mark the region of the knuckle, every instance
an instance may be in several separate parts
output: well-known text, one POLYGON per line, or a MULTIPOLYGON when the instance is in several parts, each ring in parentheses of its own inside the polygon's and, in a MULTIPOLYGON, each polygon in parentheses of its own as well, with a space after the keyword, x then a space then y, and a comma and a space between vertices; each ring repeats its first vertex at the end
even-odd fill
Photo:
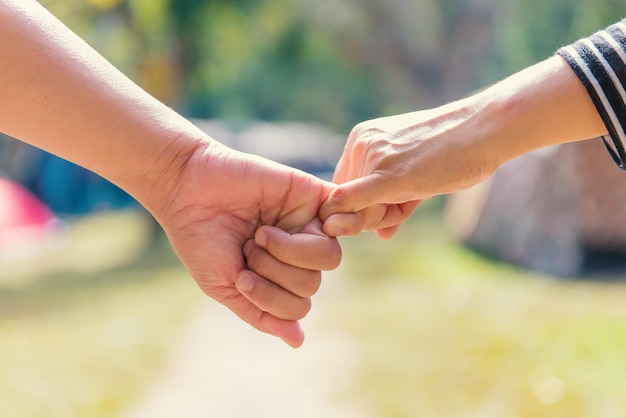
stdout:
POLYGON ((353 128, 350 134, 350 138, 357 138, 382 133, 380 132, 384 132, 379 128, 370 120, 366 121, 363 121, 356 124, 353 128))
POLYGON ((392 158, 393 153, 389 149, 389 142, 384 138, 379 137, 369 143, 368 152, 368 159, 370 162, 383 163, 388 163, 392 158))
POLYGON ((358 122, 352 129, 349 135, 350 140, 351 139, 355 139, 362 135, 361 134, 367 130, 367 126, 366 122, 358 122))
POLYGON ((368 155, 369 149, 370 149, 370 145, 368 140, 364 138, 364 139, 357 140, 353 146, 353 156, 360 157, 368 155))

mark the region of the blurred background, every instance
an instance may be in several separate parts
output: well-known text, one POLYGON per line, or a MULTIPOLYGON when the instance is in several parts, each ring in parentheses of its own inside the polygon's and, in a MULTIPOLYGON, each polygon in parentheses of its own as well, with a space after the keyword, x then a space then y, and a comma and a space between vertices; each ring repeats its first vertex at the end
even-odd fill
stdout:
MULTIPOLYGON (((626 415, 626 253, 625 181, 598 140, 544 150, 508 163, 492 179, 465 193, 424 203, 395 239, 385 243, 368 234, 343 241, 344 265, 326 280, 313 315, 303 324, 313 330, 303 349, 292 352, 241 324, 202 296, 178 262, 157 224, 125 193, 93 173, 7 137, 0 138, 0 414, 7 417, 256 417, 309 416, 504 418, 541 417, 622 417, 626 415)), ((626 16, 626 3, 618 0, 384 0, 41 0, 46 7, 143 88, 184 115, 221 142, 329 178, 352 125, 366 119, 436 106, 472 93, 548 56, 555 50, 626 16)))

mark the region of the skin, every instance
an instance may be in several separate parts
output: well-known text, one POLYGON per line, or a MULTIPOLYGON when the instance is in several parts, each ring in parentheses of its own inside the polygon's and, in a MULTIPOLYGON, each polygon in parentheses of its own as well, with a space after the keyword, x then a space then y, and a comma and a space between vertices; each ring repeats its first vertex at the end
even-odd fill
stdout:
POLYGON ((5 0, 0 7, 0 130, 83 166, 118 184, 145 206, 162 225, 179 257, 202 290, 256 328, 279 337, 294 348, 302 344, 304 336, 298 322, 310 309, 312 296, 320 286, 321 270, 330 270, 338 266, 342 255, 337 241, 326 236, 354 235, 363 230, 376 230, 380 237, 390 239, 423 199, 468 188, 490 176, 503 163, 519 155, 544 146, 594 137, 607 133, 588 96, 568 66, 556 56, 527 69, 470 98, 430 110, 361 122, 351 133, 334 177, 339 187, 269 161, 226 148, 136 86, 33 0, 5 0))
POLYGON ((488 178, 504 163, 520 155, 545 146, 587 139, 607 134, 606 129, 585 89, 567 63, 560 56, 554 56, 512 76, 469 98, 433 109, 371 120, 358 124, 351 133, 335 172, 334 181, 341 184, 321 207, 320 216, 325 221, 323 229, 330 236, 356 235, 363 230, 375 230, 380 238, 391 238, 422 201, 437 195, 452 193, 468 188, 488 178))
POLYGON ((310 298, 319 288, 320 271, 336 268, 341 260, 341 250, 336 240, 323 234, 317 210, 334 189, 333 185, 306 174, 254 156, 237 152, 218 143, 134 84, 33 0, 4 0, 0 6, 0 130, 10 135, 88 168, 122 187, 150 211, 162 226, 178 256, 203 291, 259 330, 279 337, 293 347, 301 346, 304 336, 298 322, 310 309, 310 298))

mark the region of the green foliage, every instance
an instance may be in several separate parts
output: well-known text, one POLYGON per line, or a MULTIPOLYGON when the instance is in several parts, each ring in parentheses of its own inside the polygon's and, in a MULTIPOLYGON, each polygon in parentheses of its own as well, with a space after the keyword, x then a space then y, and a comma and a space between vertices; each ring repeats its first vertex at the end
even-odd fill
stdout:
POLYGON ((593 33, 617 21, 626 15, 626 3, 612 0, 558 0, 547 2, 539 0, 520 0, 502 4, 497 10, 497 20, 494 26, 494 51, 488 77, 501 78, 511 73, 548 57, 561 47, 593 33))
POLYGON ((340 130, 347 130, 358 121, 392 112, 402 112, 436 105, 465 95, 550 55, 559 47, 602 28, 626 15, 626 3, 620 0, 519 0, 507 1, 431 0, 407 1, 301 0, 43 0, 50 9, 121 69, 160 99, 178 108, 189 116, 232 119, 294 119, 320 122, 340 130))
POLYGON ((355 111, 360 107, 357 103, 368 103, 367 90, 363 74, 343 59, 332 35, 318 29, 296 12, 294 2, 287 0, 278 0, 271 2, 257 2, 244 8, 230 2, 207 2, 205 13, 215 24, 204 25, 196 40, 202 53, 195 56, 194 69, 191 73, 186 95, 189 99, 188 113, 200 117, 208 117, 276 120, 281 119, 296 119, 322 121, 332 126, 346 128, 346 121, 352 121, 358 116, 355 111))

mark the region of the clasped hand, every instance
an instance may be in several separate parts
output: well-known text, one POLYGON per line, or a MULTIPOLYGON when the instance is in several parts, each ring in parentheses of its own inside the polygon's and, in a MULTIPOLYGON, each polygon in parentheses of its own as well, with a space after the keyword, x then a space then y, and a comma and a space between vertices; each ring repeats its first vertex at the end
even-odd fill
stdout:
POLYGON ((341 249, 336 237, 356 234, 364 230, 375 230, 383 238, 391 237, 416 208, 421 200, 462 187, 481 176, 471 176, 473 169, 466 161, 466 151, 450 145, 450 126, 443 126, 428 111, 369 121, 358 125, 351 134, 335 175, 336 185, 307 174, 258 157, 238 152, 211 141, 200 143, 181 169, 171 196, 153 212, 168 235, 175 251, 204 292, 230 309, 245 321, 261 331, 277 336, 293 347, 301 345, 305 337, 298 323, 308 312, 311 306, 310 297, 317 292, 321 281, 321 271, 336 269, 341 259, 341 249))
POLYGON ((341 257, 326 260, 322 254, 341 253, 335 237, 356 235, 362 231, 375 231, 380 238, 391 238, 422 201, 436 195, 461 190, 482 180, 495 170, 495 165, 486 163, 484 158, 470 157, 470 151, 480 152, 480 148, 466 146, 468 137, 461 137, 468 127, 466 110, 460 103, 428 111, 416 112, 363 122, 352 130, 336 169, 334 180, 336 184, 324 186, 324 199, 320 199, 319 217, 324 223, 315 218, 304 228, 291 235, 277 228, 263 227, 258 230, 255 242, 250 241, 244 249, 250 271, 241 275, 237 285, 243 295, 265 312, 284 319, 300 319, 310 308, 310 297, 316 292, 320 282, 320 270, 337 267, 341 257), (256 296, 246 292, 243 282, 255 282, 256 296), (298 314, 286 317, 287 311, 298 314))
MULTIPOLYGON (((277 336, 293 347, 299 347, 305 338, 298 322, 308 313, 311 306, 310 297, 317 292, 321 282, 321 271, 335 269, 341 261, 341 249, 336 238, 325 233, 317 212, 337 186, 307 174, 255 156, 237 152, 213 141, 203 141, 191 152, 166 198, 151 210, 166 232, 175 251, 198 285, 207 295, 226 306, 242 319, 261 331, 277 336)), ((360 217, 352 214, 337 214, 336 221, 341 220, 343 226, 353 231, 361 226, 355 224, 360 217)))

